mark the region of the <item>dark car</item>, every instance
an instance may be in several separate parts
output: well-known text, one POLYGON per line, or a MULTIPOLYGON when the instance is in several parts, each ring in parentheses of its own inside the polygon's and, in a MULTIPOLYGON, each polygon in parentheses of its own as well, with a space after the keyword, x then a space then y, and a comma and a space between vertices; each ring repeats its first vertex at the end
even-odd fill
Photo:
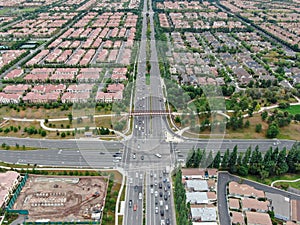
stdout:
POLYGON ((166 225, 169 225, 170 223, 170 219, 168 217, 165 222, 166 222, 166 225))
POLYGON ((159 186, 159 188, 162 189, 162 183, 160 181, 159 186))
POLYGON ((142 154, 141 159, 142 160, 144 160, 144 156, 142 154))
POLYGON ((164 216, 164 210, 162 208, 160 211, 161 216, 164 216))
POLYGON ((132 200, 129 200, 129 206, 131 209, 132 205, 132 200))
POLYGON ((138 190, 138 186, 136 184, 134 188, 135 192, 138 190))
POLYGON ((163 198, 163 193, 162 192, 159 193, 161 198, 162 196, 163 198))
POLYGON ((164 197, 164 201, 165 199, 167 202, 168 198, 168 197, 165 193, 164 197))

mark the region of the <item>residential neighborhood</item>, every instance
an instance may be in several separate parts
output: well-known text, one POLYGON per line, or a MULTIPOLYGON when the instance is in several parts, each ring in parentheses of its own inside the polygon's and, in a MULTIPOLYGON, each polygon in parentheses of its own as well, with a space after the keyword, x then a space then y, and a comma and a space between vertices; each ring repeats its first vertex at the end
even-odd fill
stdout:
POLYGON ((0 0, 0 225, 67 224, 136 225, 300 225, 300 45, 300 0, 62 0, 0 0))

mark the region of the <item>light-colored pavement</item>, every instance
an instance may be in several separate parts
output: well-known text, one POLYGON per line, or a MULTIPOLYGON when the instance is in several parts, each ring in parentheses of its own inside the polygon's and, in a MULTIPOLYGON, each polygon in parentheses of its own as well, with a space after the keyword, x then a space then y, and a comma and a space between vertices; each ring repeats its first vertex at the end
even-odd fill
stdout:
POLYGON ((273 188, 274 184, 282 182, 289 183, 291 183, 300 182, 300 177, 299 179, 291 180, 279 180, 273 181, 271 184, 271 188, 272 186, 273 188))

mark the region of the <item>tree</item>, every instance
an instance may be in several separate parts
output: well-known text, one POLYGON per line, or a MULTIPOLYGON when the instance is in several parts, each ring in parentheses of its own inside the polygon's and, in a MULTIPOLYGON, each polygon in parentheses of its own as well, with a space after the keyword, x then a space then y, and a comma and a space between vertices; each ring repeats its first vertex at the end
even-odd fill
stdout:
POLYGON ((224 154, 221 165, 222 168, 224 169, 228 167, 229 153, 229 149, 227 149, 224 154))
POLYGON ((72 113, 69 113, 68 116, 69 122, 71 125, 73 118, 73 117, 72 113))
POLYGON ((259 171, 261 171, 262 160, 262 156, 258 146, 257 145, 255 149, 252 153, 249 165, 250 170, 249 171, 250 173, 254 175, 258 175, 259 171))
POLYGON ((220 151, 218 151, 213 161, 212 166, 214 168, 219 169, 221 161, 221 155, 220 151))
POLYGON ((297 171, 297 164, 299 167, 300 163, 300 147, 299 143, 295 143, 292 147, 288 154, 286 158, 287 166, 288 164, 289 169, 288 171, 292 173, 296 173, 297 171))
POLYGON ((46 131, 44 130, 41 131, 41 136, 44 137, 46 136, 46 131))
POLYGON ((264 122, 266 120, 268 116, 268 112, 267 111, 264 111, 261 113, 261 117, 264 122))
POLYGON ((250 124, 250 122, 251 121, 247 120, 244 125, 245 128, 249 128, 250 124))
POLYGON ((243 165, 239 166, 239 167, 237 171, 240 176, 247 176, 248 174, 248 168, 246 166, 243 165))
POLYGON ((286 161, 286 150, 284 147, 279 153, 276 165, 276 175, 280 175, 285 173, 287 172, 289 168, 288 169, 288 165, 286 161))
POLYGON ((62 132, 61 135, 62 138, 65 138, 66 136, 65 132, 62 132))
POLYGON ((260 133, 262 130, 262 124, 257 124, 256 123, 255 132, 260 133))
POLYGON ((247 166, 249 162, 249 161, 252 151, 250 146, 246 151, 243 159, 242 160, 242 164, 245 166, 247 166))
POLYGON ((189 168, 193 167, 195 158, 195 150, 193 149, 191 150, 190 150, 186 160, 186 167, 189 168))
POLYGON ((232 173, 236 173, 236 169, 237 153, 237 145, 236 145, 233 150, 231 154, 230 155, 228 163, 229 167, 229 171, 232 173))
POLYGON ((270 124, 267 130, 266 136, 269 138, 275 138, 279 133, 279 128, 277 124, 276 123, 272 123, 271 126, 270 124))
POLYGON ((206 162, 206 167, 211 168, 212 168, 213 160, 214 159, 213 156, 212 151, 210 151, 208 156, 206 160, 207 164, 206 162))

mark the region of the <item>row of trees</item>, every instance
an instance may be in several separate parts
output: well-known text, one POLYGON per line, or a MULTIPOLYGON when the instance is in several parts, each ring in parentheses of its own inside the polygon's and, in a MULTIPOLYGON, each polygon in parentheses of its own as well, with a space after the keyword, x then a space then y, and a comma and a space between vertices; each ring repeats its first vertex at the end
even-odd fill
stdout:
POLYGON ((174 193, 174 199, 176 214, 176 218, 177 224, 184 225, 192 225, 192 221, 189 219, 189 215, 190 207, 189 202, 187 205, 186 202, 186 192, 183 184, 182 183, 182 173, 180 169, 179 168, 176 172, 175 176, 174 185, 175 186, 174 193))
POLYGON ((228 148, 222 156, 219 150, 214 157, 211 150, 207 157, 206 152, 207 151, 199 149, 195 150, 191 150, 187 158, 186 163, 186 167, 191 168, 205 167, 218 169, 227 170, 232 173, 240 175, 245 176, 249 174, 257 176, 263 179, 271 176, 284 174, 288 172, 291 173, 295 173, 300 172, 300 143, 295 143, 292 148, 288 151, 284 148, 279 150, 277 146, 274 150, 271 146, 264 154, 259 150, 259 146, 256 146, 254 150, 250 147, 244 152, 239 152, 236 145, 230 153, 228 148))

